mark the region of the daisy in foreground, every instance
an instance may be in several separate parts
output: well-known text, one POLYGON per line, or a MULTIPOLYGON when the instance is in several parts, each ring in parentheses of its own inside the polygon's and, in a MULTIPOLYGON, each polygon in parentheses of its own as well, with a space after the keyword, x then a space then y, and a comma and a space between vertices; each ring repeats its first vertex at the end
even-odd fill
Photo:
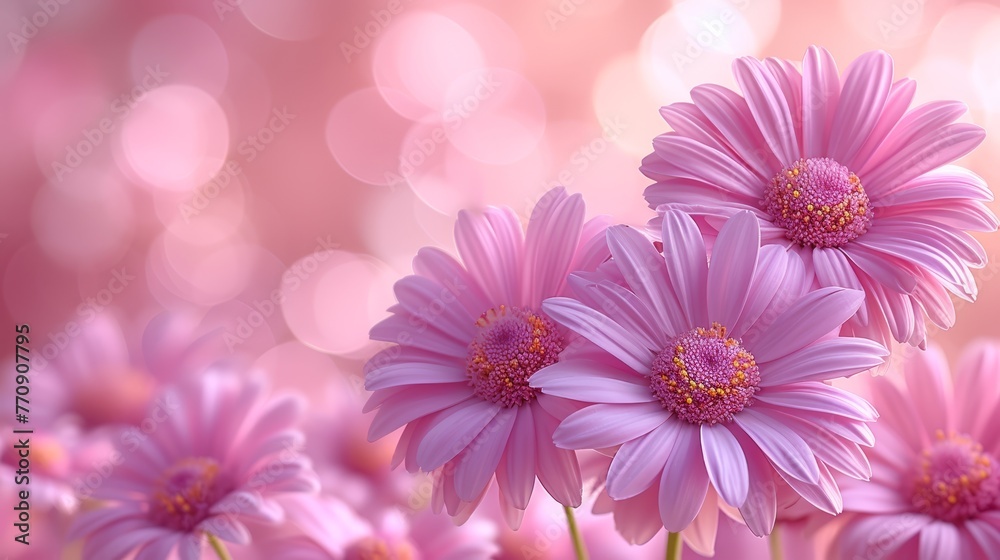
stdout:
POLYGON ((462 264, 438 249, 423 248, 414 259, 415 274, 404 278, 394 286, 399 303, 390 309, 394 314, 371 329, 370 337, 396 344, 374 356, 366 366, 366 388, 374 392, 365 410, 378 409, 368 435, 372 442, 405 425, 394 458, 394 466, 402 462, 409 471, 435 471, 432 506, 465 521, 478 504, 496 475, 502 510, 510 527, 516 528, 529 501, 536 477, 550 494, 567 508, 580 506, 582 495, 581 473, 574 453, 554 446, 551 438, 566 405, 561 399, 541 395, 528 384, 532 376, 557 362, 570 341, 570 331, 554 323, 541 309, 542 299, 564 293, 569 271, 592 270, 608 258, 603 218, 584 222, 585 207, 581 197, 557 188, 544 195, 533 210, 524 236, 517 215, 508 208, 490 208, 482 216, 460 213, 455 233, 462 264))
POLYGON ((985 266, 987 254, 968 231, 996 231, 998 220, 984 204, 994 197, 981 177, 949 163, 971 152, 986 136, 979 126, 955 122, 967 109, 957 101, 932 102, 909 110, 916 84, 907 78, 894 81, 892 58, 881 50, 862 55, 840 75, 830 52, 810 46, 800 72, 789 60, 741 58, 734 62, 734 72, 743 96, 717 85, 700 85, 691 91, 692 103, 673 103, 660 111, 673 130, 654 139, 654 152, 645 158, 640 170, 655 182, 644 193, 651 208, 678 207, 703 216, 709 234, 724 218, 748 209, 759 219, 763 241, 791 246, 804 260, 808 274, 822 287, 833 286, 864 290, 866 299, 844 331, 885 343, 891 339, 923 347, 926 337, 925 317, 944 330, 955 324, 955 310, 948 292, 972 302, 978 290, 970 269, 985 266))
MULTIPOLYGON (((678 211, 667 211, 662 222, 663 256, 644 235, 626 226, 612 227, 607 234, 609 247, 625 285, 592 275, 570 277, 578 299, 559 297, 546 300, 542 308, 550 316, 606 351, 602 361, 566 359, 536 374, 530 383, 544 394, 593 403, 565 418, 553 435, 557 446, 569 449, 617 449, 607 476, 606 491, 611 498, 658 506, 660 519, 676 549, 678 535, 704 510, 714 516, 718 497, 738 511, 757 536, 771 532, 776 516, 776 486, 771 478, 775 471, 792 489, 823 511, 836 515, 843 503, 829 467, 861 479, 869 477, 869 465, 859 446, 873 443, 866 423, 876 420, 876 412, 866 401, 822 381, 854 374, 882 364, 888 351, 868 339, 837 337, 835 333, 862 303, 862 292, 834 287, 806 293, 793 289, 795 258, 778 246, 761 247, 758 220, 749 212, 738 213, 722 226, 709 264, 704 240, 691 216, 678 211)), ((705 530, 714 531, 715 518, 705 530)))
POLYGON ((168 558, 173 553, 182 560, 200 560, 206 539, 221 559, 229 557, 221 541, 247 545, 251 536, 243 522, 248 520, 276 523, 283 519, 283 510, 273 498, 291 492, 315 492, 319 484, 306 458, 295 452, 303 437, 294 428, 302 404, 288 397, 265 401, 262 385, 234 377, 210 372, 198 380, 167 390, 140 426, 121 433, 121 450, 111 459, 115 467, 92 495, 100 506, 80 515, 70 530, 70 539, 85 538, 82 557, 86 559, 113 560, 133 556, 138 560, 168 558))
POLYGON ((969 347, 959 365, 954 388, 946 359, 935 347, 910 358, 904 365, 905 388, 885 378, 873 379, 874 399, 884 413, 874 429, 878 442, 871 454, 873 473, 870 484, 844 484, 845 513, 852 513, 838 540, 839 557, 846 559, 876 557, 886 559, 940 559, 987 560, 995 557, 1000 547, 1000 461, 1000 412, 996 380, 1000 365, 1000 344, 982 342, 969 347))

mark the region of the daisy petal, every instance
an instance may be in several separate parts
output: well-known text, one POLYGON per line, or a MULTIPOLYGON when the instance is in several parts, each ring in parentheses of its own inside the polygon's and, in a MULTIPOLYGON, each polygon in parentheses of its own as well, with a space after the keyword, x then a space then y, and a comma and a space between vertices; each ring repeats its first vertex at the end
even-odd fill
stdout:
POLYGON ((689 525, 700 511, 708 491, 709 479, 702 456, 698 426, 690 424, 678 422, 678 434, 673 447, 668 455, 660 480, 659 503, 659 511, 664 527, 671 532, 680 532, 689 525))
POLYGON ((760 247, 760 232, 757 218, 749 212, 740 212, 728 220, 721 230, 713 248, 711 264, 708 271, 707 293, 714 295, 708 299, 708 309, 709 319, 728 327, 737 324, 744 307, 755 271, 760 247))
POLYGON ((594 404, 568 416, 554 432, 555 445, 565 449, 598 449, 616 446, 641 436, 647 434, 667 421, 669 414, 659 402, 635 404, 594 404))
POLYGON ((796 433, 768 414, 747 408, 735 415, 734 420, 761 449, 768 458, 781 471, 792 477, 806 482, 818 483, 820 475, 817 463, 807 443, 796 433))
POLYGON ((791 354, 837 329, 853 315, 864 301, 864 292, 841 288, 823 288, 812 292, 799 299, 777 317, 771 325, 752 341, 745 341, 747 346, 757 361, 764 363, 791 354))
POLYGON ((725 502, 734 507, 741 507, 745 501, 749 487, 747 460, 739 443, 727 427, 719 424, 712 425, 705 424, 701 425, 701 444, 704 459, 711 482, 725 502))

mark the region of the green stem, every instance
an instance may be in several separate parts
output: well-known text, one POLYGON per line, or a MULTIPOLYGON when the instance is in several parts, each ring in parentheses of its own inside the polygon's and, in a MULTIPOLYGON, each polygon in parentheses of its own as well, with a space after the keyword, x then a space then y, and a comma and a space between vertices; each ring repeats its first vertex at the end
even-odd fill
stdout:
POLYGON ((206 532, 205 534, 211 546, 220 560, 233 560, 224 546, 215 535, 206 532))
POLYGON ((666 554, 667 560, 680 560, 681 556, 681 541, 679 533, 670 532, 668 534, 666 554))
POLYGON ((588 560, 587 552, 574 516, 572 508, 564 505, 564 509, 567 518, 567 522, 573 543, 575 554, 577 560, 588 560))
POLYGON ((775 525, 770 533, 769 538, 770 558, 773 560, 782 560, 783 556, 778 525, 775 525))

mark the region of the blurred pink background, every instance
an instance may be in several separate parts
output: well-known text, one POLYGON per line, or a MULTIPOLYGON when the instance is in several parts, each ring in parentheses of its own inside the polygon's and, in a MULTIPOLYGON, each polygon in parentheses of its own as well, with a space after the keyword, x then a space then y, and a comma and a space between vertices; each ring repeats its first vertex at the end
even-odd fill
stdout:
MULTIPOLYGON (((152 3, 105 0, 32 0, 0 4, 0 25, 8 42, 0 48, 2 201, 0 205, 0 268, 3 284, 1 324, 30 323, 37 355, 49 360, 102 312, 113 313, 135 341, 151 319, 164 310, 180 312, 201 330, 223 329, 227 352, 275 372, 274 384, 302 388, 321 407, 332 375, 355 376, 374 349, 366 334, 393 301, 392 282, 410 271, 410 259, 421 245, 453 246, 451 228, 459 209, 507 203, 522 215, 555 183, 584 194, 590 214, 611 214, 617 221, 642 225, 651 215, 641 195, 648 182, 636 169, 655 135, 667 129, 656 111, 662 105, 688 99, 688 89, 706 81, 734 87, 729 64, 738 55, 775 56, 799 60, 810 43, 830 48, 842 69, 861 52, 883 48, 895 57, 896 75, 916 78, 918 103, 946 97, 969 104, 967 119, 993 131, 1000 123, 1000 4, 951 0, 703 0, 643 2, 568 0, 538 2, 177 0, 152 3)), ((959 305, 957 327, 932 339, 953 351, 977 336, 998 336, 1000 238, 981 236, 992 264, 976 273, 982 290, 976 305, 959 305)), ((996 185, 1000 140, 994 133, 963 163, 996 185)))

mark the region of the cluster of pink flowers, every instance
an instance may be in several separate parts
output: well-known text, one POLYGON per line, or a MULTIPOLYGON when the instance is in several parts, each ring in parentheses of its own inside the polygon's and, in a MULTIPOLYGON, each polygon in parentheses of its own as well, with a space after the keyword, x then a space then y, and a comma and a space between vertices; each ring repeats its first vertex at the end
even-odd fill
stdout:
POLYGON ((930 323, 946 330, 956 321, 950 293, 972 302, 978 289, 971 270, 985 266, 986 253, 969 231, 994 231, 999 223, 985 205, 993 196, 978 175, 948 164, 972 151, 985 137, 979 126, 955 122, 966 109, 958 102, 931 103, 910 109, 915 83, 894 79, 892 59, 882 51, 864 54, 841 74, 828 51, 813 47, 799 67, 786 60, 741 58, 733 66, 742 95, 712 84, 696 87, 690 103, 673 103, 660 112, 673 130, 657 137, 640 170, 654 182, 644 194, 655 214, 646 231, 586 217, 583 200, 557 187, 540 198, 524 229, 514 211, 498 208, 459 217, 455 233, 460 261, 436 249, 423 249, 414 260, 414 274, 398 281, 392 316, 372 328, 371 338, 393 344, 370 360, 366 373, 373 441, 403 427, 393 463, 434 477, 433 507, 462 521, 472 515, 496 480, 499 509, 512 529, 518 529, 537 480, 550 497, 575 509, 595 493, 594 511, 613 514, 619 533, 630 543, 646 543, 664 529, 703 556, 714 554, 721 511, 761 538, 777 525, 807 518, 814 533, 839 514, 836 550, 844 557, 988 558, 1000 551, 1000 469, 994 454, 1000 441, 982 428, 1000 426, 1000 415, 988 418, 998 364, 995 346, 979 347, 972 380, 960 382, 959 417, 951 413, 947 362, 918 353, 905 367, 910 399, 899 394, 886 363, 893 342, 924 350, 930 323), (872 383, 876 404, 830 382, 868 371, 890 373, 872 383), (581 452, 606 458, 581 461, 581 452))
MULTIPOLYGON (((947 360, 927 336, 956 322, 952 295, 973 302, 977 289, 973 270, 985 266, 986 253, 970 232, 995 231, 999 222, 985 205, 993 196, 981 177, 949 164, 972 151, 985 137, 981 127, 956 121, 966 108, 956 101, 912 107, 914 81, 894 78, 892 60, 883 52, 867 53, 840 72, 828 51, 812 47, 799 67, 786 60, 741 58, 733 64, 741 93, 706 84, 660 112, 673 131, 656 137, 639 170, 655 182, 644 192, 653 217, 645 230, 589 216, 582 197, 558 187, 542 195, 528 217, 503 207, 460 213, 455 229, 458 258, 436 248, 422 248, 413 261, 414 274, 397 281, 391 315, 371 329, 370 338, 387 343, 363 368, 365 393, 346 384, 331 391, 324 411, 309 411, 295 395, 274 395, 246 362, 220 348, 219 338, 188 319, 166 314, 151 322, 140 344, 132 344, 112 318, 102 316, 53 361, 48 409, 36 411, 35 455, 37 510, 50 534, 29 554, 102 559, 282 558, 368 560, 513 558, 622 557, 768 557, 810 558, 826 547, 831 558, 995 558, 1000 551, 1000 343, 978 342, 967 350, 953 381, 947 360), (900 373, 889 360, 892 349, 908 354, 900 373)), ((2 468, 13 472, 18 460, 6 447, 2 468)))

